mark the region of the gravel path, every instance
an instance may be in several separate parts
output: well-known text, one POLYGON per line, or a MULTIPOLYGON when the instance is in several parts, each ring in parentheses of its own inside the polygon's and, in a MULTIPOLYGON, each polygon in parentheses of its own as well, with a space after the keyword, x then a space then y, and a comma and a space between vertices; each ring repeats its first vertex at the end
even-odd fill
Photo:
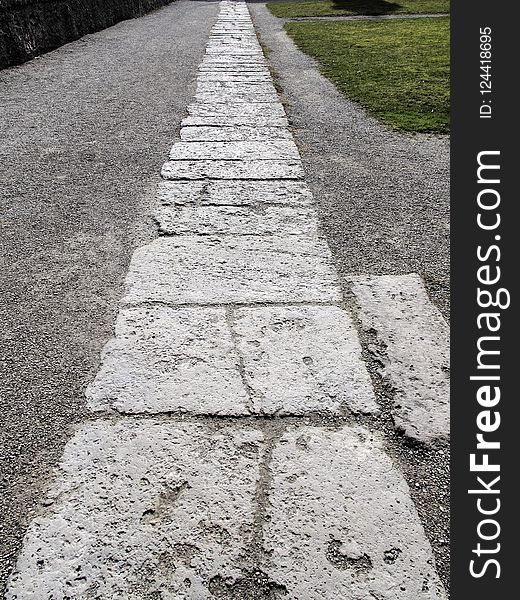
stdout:
MULTIPOLYGON (((367 217, 345 202, 327 219, 327 204, 319 198, 319 221, 296 148, 244 3, 223 1, 201 64, 202 46, 216 17, 216 4, 182 2, 141 20, 122 24, 72 45, 6 74, 10 94, 6 100, 8 141, 3 148, 13 182, 6 203, 7 311, 23 313, 4 333, 9 348, 3 362, 18 376, 9 380, 2 451, 10 463, 3 476, 13 509, 0 515, 6 522, 4 573, 10 565, 27 522, 32 518, 6 598, 87 597, 122 597, 323 598, 375 597, 443 600, 446 595, 433 566, 432 546, 446 584, 445 534, 447 403, 447 324, 425 294, 421 278, 407 273, 417 265, 411 259, 396 271, 388 257, 380 270, 367 268, 356 238, 367 217), (333 249, 348 244, 349 261, 334 256, 342 281, 338 280, 324 233, 333 249), (178 138, 162 171, 161 185, 154 175, 170 141, 178 138), (115 335, 104 347, 100 368, 95 356, 110 333, 119 303, 115 335), (45 485, 74 424, 76 433, 66 444, 52 484, 45 485), (328 224, 343 215, 344 240, 328 224), (34 94, 19 104, 28 85, 34 94), (120 281, 128 267, 125 296, 120 281)), ((389 133, 351 107, 341 135, 350 128, 352 153, 329 154, 354 193, 377 162, 362 166, 363 145, 354 145, 363 122, 383 139, 401 138, 396 154, 405 150, 404 137, 389 133)), ((389 225, 375 207, 368 220, 384 240, 389 225)), ((385 186, 374 176, 363 198, 385 186)), ((434 140, 416 137, 413 151, 434 140)), ((334 90, 313 71, 316 80, 334 90)))

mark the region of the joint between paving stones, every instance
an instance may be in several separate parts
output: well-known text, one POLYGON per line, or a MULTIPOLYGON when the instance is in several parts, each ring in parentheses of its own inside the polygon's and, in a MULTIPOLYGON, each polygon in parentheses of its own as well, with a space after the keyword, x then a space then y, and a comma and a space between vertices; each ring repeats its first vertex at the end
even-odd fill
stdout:
POLYGON ((254 413, 254 403, 253 392, 249 383, 242 354, 240 351, 235 328, 234 317, 234 308, 228 304, 225 309, 226 320, 234 349, 236 354, 238 363, 237 366, 246 395, 247 398, 246 405, 250 412, 254 413))
MULTIPOLYGON (((207 177, 193 178, 177 176, 171 178, 161 175, 164 181, 178 182, 209 182, 207 183, 229 181, 252 182, 261 182, 270 181, 274 182, 278 181, 283 182, 301 182, 305 180, 300 177, 293 177, 289 176, 285 177, 278 177, 270 179, 262 178, 233 177, 232 179, 223 177, 221 178, 209 178, 207 177)), ((183 162, 181 161, 169 161, 172 162, 183 162)), ((261 160, 269 160, 267 159, 258 159, 261 160)), ((241 161, 235 161, 236 162, 243 162, 241 161)))
POLYGON ((279 413, 266 413, 260 412, 241 415, 235 415, 204 412, 190 412, 171 410, 163 410, 159 412, 125 412, 112 408, 107 408, 99 411, 92 412, 90 417, 86 419, 83 423, 92 423, 107 422, 111 423, 152 421, 157 422, 175 422, 196 423, 213 427, 232 425, 255 429, 260 429, 266 425, 271 424, 300 427, 314 426, 334 430, 338 430, 345 426, 353 426, 360 425, 374 432, 378 429, 374 425, 374 417, 369 415, 347 411, 343 414, 334 413, 330 411, 309 411, 302 414, 289 412, 279 413))
MULTIPOLYGON (((184 237, 213 238, 217 237, 220 238, 236 238, 259 237, 257 234, 251 233, 227 233, 201 232, 193 233, 189 232, 183 233, 178 233, 166 231, 160 226, 158 234, 162 238, 180 238, 184 237)), ((301 234, 298 232, 284 232, 284 236, 289 237, 301 238, 301 234)), ((262 238, 276 237, 275 238, 280 236, 279 232, 263 233, 262 238)))
POLYGON ((272 474, 270 468, 272 460, 273 451, 280 439, 286 427, 285 421, 274 421, 274 425, 268 426, 264 423, 262 430, 264 436, 263 455, 259 464, 259 477, 256 488, 254 498, 254 512, 253 529, 249 549, 257 568, 260 570, 269 559, 269 554, 265 551, 264 542, 264 525, 266 521, 269 498, 269 493, 272 483, 272 474))
POLYGON ((302 307, 343 307, 342 302, 330 301, 306 301, 298 302, 290 301, 286 302, 280 301, 236 302, 192 303, 178 303, 159 300, 146 300, 148 301, 130 302, 125 302, 124 306, 130 308, 142 308, 165 307, 173 309, 200 308, 224 308, 229 307, 233 309, 244 308, 259 308, 266 307, 279 308, 302 307))

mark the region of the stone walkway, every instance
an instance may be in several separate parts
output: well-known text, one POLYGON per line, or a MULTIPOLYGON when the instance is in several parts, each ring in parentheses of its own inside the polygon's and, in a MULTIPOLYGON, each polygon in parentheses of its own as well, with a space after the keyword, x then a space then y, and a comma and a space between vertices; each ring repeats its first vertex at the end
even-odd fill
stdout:
POLYGON ((199 70, 196 97, 163 170, 155 215, 161 237, 134 252, 113 340, 105 346, 101 367, 87 394, 94 417, 82 426, 68 444, 53 485, 30 526, 5 598, 12 600, 118 599, 195 599, 394 600, 445 599, 445 592, 435 571, 432 553, 403 477, 386 454, 381 434, 357 422, 376 423, 379 410, 357 332, 379 331, 379 354, 386 381, 396 389, 395 425, 409 437, 428 444, 449 434, 447 325, 428 299, 419 277, 352 277, 352 294, 360 309, 354 317, 346 307, 326 243, 322 238, 299 157, 245 3, 223 1, 199 70))

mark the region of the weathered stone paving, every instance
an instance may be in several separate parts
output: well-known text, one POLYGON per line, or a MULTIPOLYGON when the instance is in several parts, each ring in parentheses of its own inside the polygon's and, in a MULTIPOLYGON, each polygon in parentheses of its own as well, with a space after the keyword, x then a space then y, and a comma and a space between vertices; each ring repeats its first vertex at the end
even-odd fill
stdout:
POLYGON ((109 342, 104 349, 102 366, 93 384, 88 391, 91 407, 98 410, 111 406, 120 412, 137 413, 152 413, 174 411, 235 415, 248 414, 247 397, 239 371, 239 361, 228 325, 226 310, 222 308, 185 308, 177 309, 167 306, 137 307, 124 308, 120 313, 116 325, 116 338, 109 342))
POLYGON ((200 236, 187 235, 159 239, 137 250, 134 254, 127 279, 128 291, 124 301, 130 304, 149 302, 160 302, 174 304, 202 304, 280 302, 339 302, 341 298, 335 273, 329 263, 330 253, 325 242, 314 236, 200 236))
POLYGON ((214 432, 204 425, 139 421, 114 424, 100 422, 83 427, 67 446, 58 475, 58 482, 45 503, 50 505, 50 514, 36 518, 33 522, 8 593, 7 598, 50 600, 93 598, 123 600, 160 597, 170 600, 185 598, 213 598, 208 589, 214 577, 236 579, 241 576, 241 563, 254 517, 254 491, 260 476, 257 457, 263 437, 260 432, 227 427, 214 432))
POLYGON ((317 222, 313 209, 305 207, 272 207, 214 206, 184 207, 183 206, 157 210, 156 219, 159 225, 160 233, 171 235, 195 233, 199 235, 299 235, 313 233, 317 233, 317 222))
POLYGON ((364 413, 378 413, 378 407, 375 401, 366 369, 361 357, 361 348, 350 319, 343 309, 333 306, 278 307, 242 308, 234 312, 234 327, 254 410, 265 413, 290 414, 304 414, 314 411, 341 412, 341 409, 364 413))
POLYGON ((429 303, 419 278, 353 278, 352 290, 357 306, 346 307, 327 244, 321 237, 311 194, 304 181, 300 159, 244 2, 223 1, 199 72, 196 96, 163 169, 155 216, 161 236, 133 254, 115 333, 103 351, 101 368, 86 393, 94 418, 79 429, 67 446, 55 479, 29 529, 7 593, 8 600, 276 599, 313 600, 444 600, 445 593, 435 571, 432 553, 403 477, 385 452, 382 440, 367 427, 350 425, 354 416, 376 422, 380 414, 355 323, 376 340, 384 376, 396 390, 393 420, 408 435, 429 443, 446 434, 446 327, 429 303))
POLYGON ((294 600, 349 599, 379 599, 406 600, 443 598, 444 594, 432 564, 431 557, 406 486, 383 451, 380 443, 362 428, 343 428, 335 431, 306 427, 290 428, 283 435, 272 456, 272 481, 269 497, 269 517, 264 530, 265 547, 271 558, 268 569, 269 576, 288 590, 286 597, 294 600))
POLYGON ((352 290, 360 307, 359 316, 363 330, 376 334, 370 349, 377 356, 381 375, 392 387, 396 407, 393 412, 395 422, 408 436, 426 442, 449 436, 449 328, 437 308, 428 300, 423 283, 417 275, 396 276, 353 277, 352 290))

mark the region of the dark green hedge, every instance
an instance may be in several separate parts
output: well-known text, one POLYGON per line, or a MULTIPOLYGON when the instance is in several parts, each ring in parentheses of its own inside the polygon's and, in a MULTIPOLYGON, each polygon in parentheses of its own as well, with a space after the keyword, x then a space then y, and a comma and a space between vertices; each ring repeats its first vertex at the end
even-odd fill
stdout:
POLYGON ((22 63, 38 55, 56 48, 63 44, 77 39, 86 34, 106 28, 122 20, 143 15, 150 11, 170 3, 173 0, 41 0, 37 1, 25 0, 0 0, 0 68, 22 63))

